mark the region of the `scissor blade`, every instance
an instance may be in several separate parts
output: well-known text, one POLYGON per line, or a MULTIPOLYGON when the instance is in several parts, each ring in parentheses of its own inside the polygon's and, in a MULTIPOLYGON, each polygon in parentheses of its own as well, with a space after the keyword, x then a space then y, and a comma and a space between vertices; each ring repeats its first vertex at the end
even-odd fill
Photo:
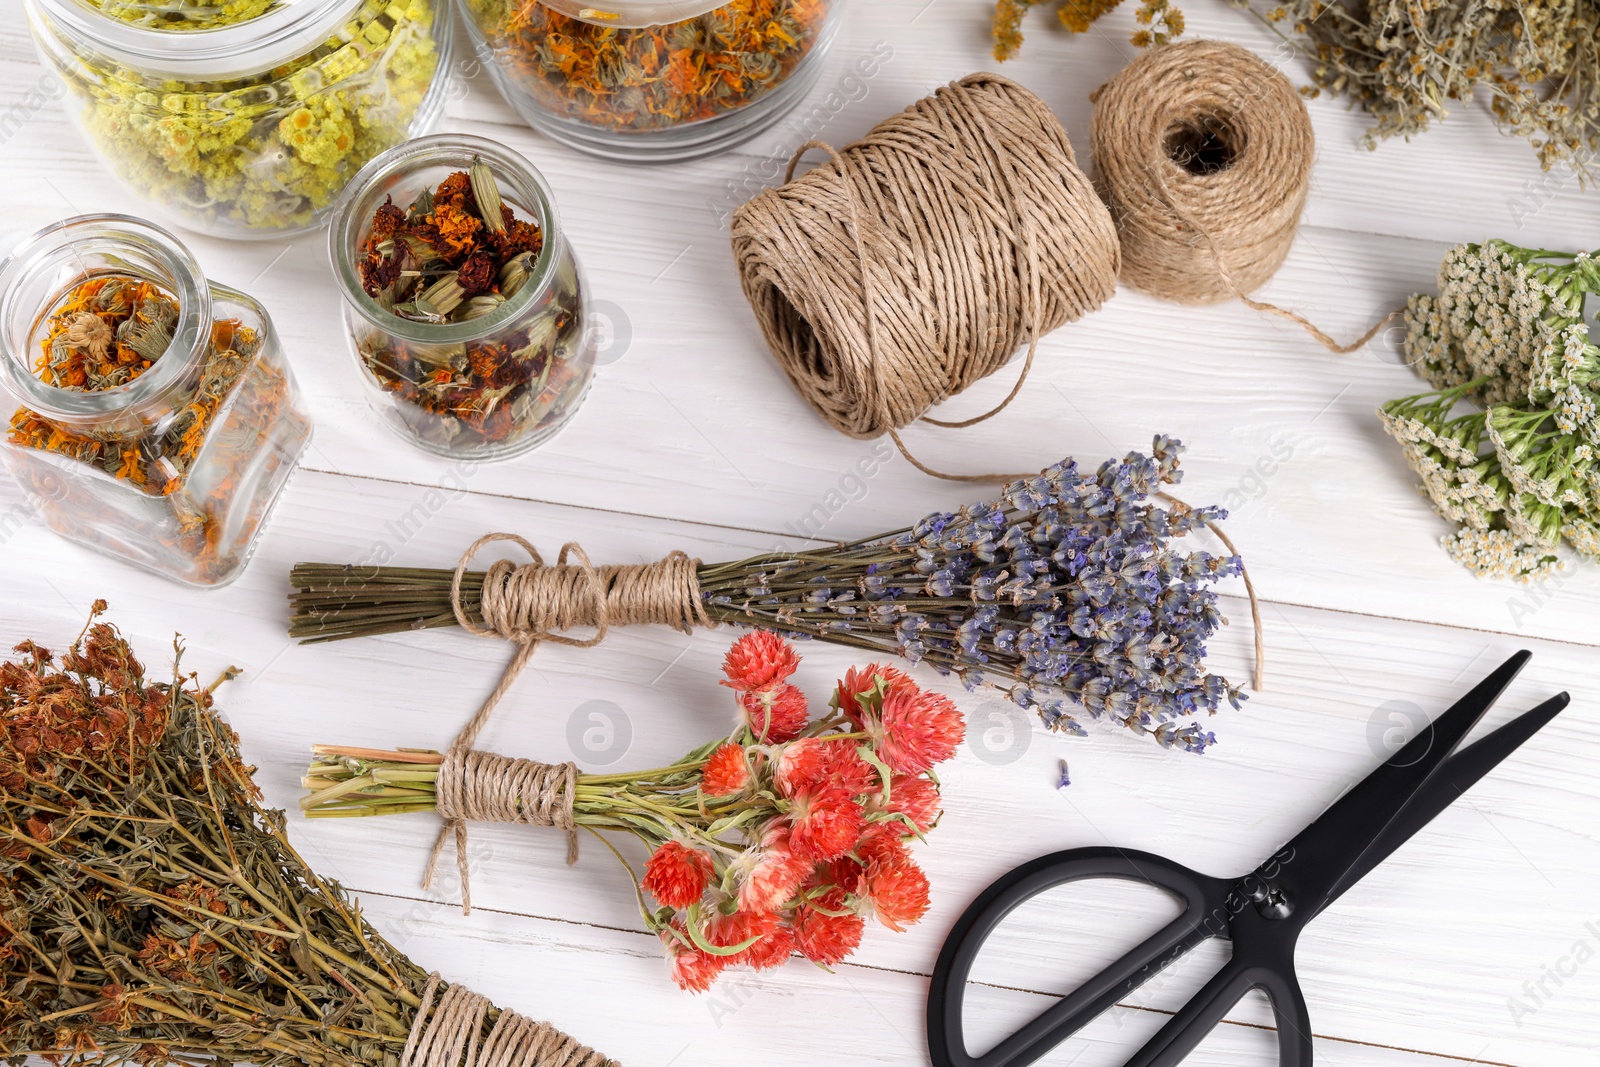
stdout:
POLYGON ((1296 911, 1320 912, 1334 890, 1345 883, 1346 875, 1381 837, 1427 779, 1442 765, 1522 669, 1532 654, 1524 650, 1515 654, 1384 763, 1334 803, 1277 855, 1289 857, 1278 863, 1270 881, 1287 894, 1296 911))
POLYGON ((1525 713, 1454 755, 1432 776, 1330 893, 1323 906, 1330 904, 1357 883, 1552 720, 1570 703, 1569 695, 1563 692, 1525 713))

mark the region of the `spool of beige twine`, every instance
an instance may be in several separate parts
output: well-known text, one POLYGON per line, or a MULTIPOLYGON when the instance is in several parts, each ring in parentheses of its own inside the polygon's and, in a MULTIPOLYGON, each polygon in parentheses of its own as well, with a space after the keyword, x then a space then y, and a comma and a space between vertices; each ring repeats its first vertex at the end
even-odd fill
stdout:
MULTIPOLYGON (((838 151, 813 141, 791 160, 786 184, 758 195, 734 214, 732 240, 742 282, 769 346, 793 384, 826 421, 851 437, 874 438, 889 432, 905 453, 898 431, 943 401, 999 369, 1027 344, 1026 360, 1016 385, 998 406, 972 419, 934 424, 959 428, 991 418, 1014 398, 1029 370, 1040 336, 1100 306, 1114 291, 1120 260, 1113 220, 1078 166, 1065 130, 1036 95, 997 74, 975 74, 946 86, 874 128, 863 140, 838 151), (794 179, 800 156, 815 146, 829 153, 831 160, 794 179)), ((990 480, 994 475, 943 475, 964 480, 990 480)))
POLYGON ((1185 304, 1208 304, 1238 298, 1251 308, 1295 322, 1333 352, 1349 352, 1367 343, 1390 320, 1384 319, 1354 343, 1340 344, 1298 313, 1248 296, 1280 269, 1295 238, 1308 193, 1315 146, 1311 121, 1302 99, 1284 75, 1246 49, 1225 42, 1197 40, 1150 49, 1092 95, 1091 148, 1095 185, 1116 221, 1123 252, 1122 280, 1158 298, 1185 304))

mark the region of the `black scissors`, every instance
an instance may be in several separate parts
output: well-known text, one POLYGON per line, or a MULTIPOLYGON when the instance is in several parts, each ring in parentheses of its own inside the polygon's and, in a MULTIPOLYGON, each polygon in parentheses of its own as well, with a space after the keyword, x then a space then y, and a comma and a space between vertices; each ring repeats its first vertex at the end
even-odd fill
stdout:
POLYGON ((1247 993, 1259 989, 1269 996, 1276 1019, 1280 1067, 1312 1067, 1311 1020, 1293 967, 1296 944, 1307 924, 1557 715, 1570 701, 1566 692, 1552 698, 1457 753, 1458 746, 1532 656, 1523 650, 1512 657, 1252 873, 1237 879, 1212 878, 1150 853, 1097 847, 1050 854, 1013 870, 986 889, 958 920, 935 965, 928 1007, 928 1038, 933 1067, 1021 1067, 1036 1060, 1178 959, 1213 937, 1232 941, 1232 959, 1128 1061, 1126 1067, 1173 1067, 1187 1057, 1247 993), (968 1053, 961 1019, 965 985, 983 943, 1008 914, 1034 896, 1065 883, 1095 877, 1148 883, 1177 897, 1184 914, 979 1058, 968 1053))

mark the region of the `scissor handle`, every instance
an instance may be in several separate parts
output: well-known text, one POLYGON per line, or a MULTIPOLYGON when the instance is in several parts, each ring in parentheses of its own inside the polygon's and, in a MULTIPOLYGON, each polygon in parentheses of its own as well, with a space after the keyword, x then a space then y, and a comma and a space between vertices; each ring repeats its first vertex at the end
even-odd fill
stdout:
POLYGON ((1022 865, 991 884, 958 919, 935 964, 928 1003, 927 1031, 932 1067, 1020 1067, 1030 1064, 1206 939, 1231 936, 1227 903, 1232 883, 1200 874, 1164 858, 1139 851, 1094 847, 1057 852, 1022 865), (979 1058, 969 1054, 964 1035, 963 1008, 965 986, 983 944, 1004 919, 1022 903, 1058 885, 1095 878, 1135 881, 1165 890, 1184 903, 1183 913, 1077 990, 1056 1003, 979 1058))

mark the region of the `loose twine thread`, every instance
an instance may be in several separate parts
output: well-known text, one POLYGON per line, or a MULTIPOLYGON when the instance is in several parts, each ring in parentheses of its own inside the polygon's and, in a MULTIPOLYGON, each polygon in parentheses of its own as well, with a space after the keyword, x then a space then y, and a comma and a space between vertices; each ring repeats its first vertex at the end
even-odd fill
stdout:
POLYGON ((573 809, 577 770, 572 762, 554 765, 477 751, 473 748, 494 711, 544 641, 582 649, 600 644, 612 625, 661 624, 686 632, 716 625, 704 610, 698 579, 699 561, 679 551, 647 564, 595 566, 579 544, 569 542, 561 548, 555 566, 548 566, 532 543, 515 534, 495 533, 479 538, 461 556, 452 581, 451 602, 456 621, 473 635, 511 640, 518 648, 494 689, 456 737, 440 765, 437 782, 437 809, 443 820, 426 867, 422 886, 429 889, 445 844, 454 839, 465 914, 471 911, 467 821, 500 821, 561 828, 568 834, 568 864, 576 862, 578 851, 573 809), (464 610, 461 592, 466 570, 478 552, 496 542, 512 542, 524 550, 532 562, 520 566, 501 559, 487 568, 480 596, 481 624, 464 610), (564 632, 576 628, 594 628, 592 636, 578 639, 564 632))
POLYGON ((436 972, 429 976, 398 1067, 618 1067, 617 1062, 581 1044, 552 1026, 503 1009, 480 1046, 480 1034, 492 1005, 486 998, 460 985, 445 985, 436 972))

